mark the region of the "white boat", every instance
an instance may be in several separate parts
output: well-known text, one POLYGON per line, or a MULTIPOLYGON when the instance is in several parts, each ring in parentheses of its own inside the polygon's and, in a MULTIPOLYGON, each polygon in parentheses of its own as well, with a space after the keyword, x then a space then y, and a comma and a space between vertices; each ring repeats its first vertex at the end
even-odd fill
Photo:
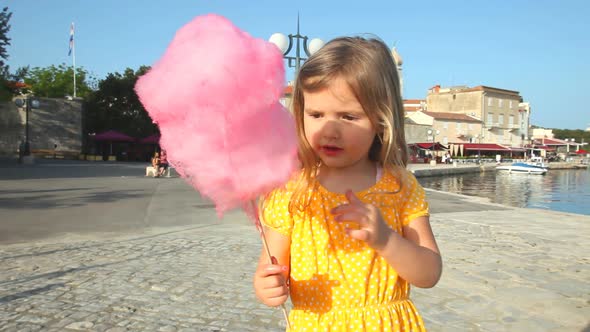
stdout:
POLYGON ((542 163, 533 163, 517 162, 510 165, 498 166, 497 165, 496 170, 501 171, 507 171, 510 173, 524 173, 529 174, 544 175, 548 170, 546 166, 542 163))

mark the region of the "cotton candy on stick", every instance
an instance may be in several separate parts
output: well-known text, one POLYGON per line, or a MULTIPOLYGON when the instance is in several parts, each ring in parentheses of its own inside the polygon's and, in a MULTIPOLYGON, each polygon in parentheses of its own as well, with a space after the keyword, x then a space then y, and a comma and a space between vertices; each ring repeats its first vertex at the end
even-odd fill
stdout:
POLYGON ((275 45, 260 39, 256 39, 233 25, 228 19, 215 15, 198 16, 179 30, 162 57, 149 72, 137 80, 136 91, 140 100, 161 132, 160 146, 167 151, 168 158, 182 177, 202 194, 214 202, 219 216, 230 209, 242 206, 254 220, 266 246, 264 234, 254 202, 256 198, 285 183, 297 167, 297 147, 294 122, 290 114, 279 102, 284 88, 285 76, 282 54, 275 45))

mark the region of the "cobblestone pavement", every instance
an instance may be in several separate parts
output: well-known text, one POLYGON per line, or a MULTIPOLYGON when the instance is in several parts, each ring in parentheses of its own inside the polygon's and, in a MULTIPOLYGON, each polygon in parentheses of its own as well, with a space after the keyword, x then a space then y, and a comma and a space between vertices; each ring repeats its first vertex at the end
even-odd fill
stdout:
MULTIPOLYGON (((285 331, 281 311, 258 304, 253 294, 251 280, 261 245, 256 231, 242 213, 233 212, 218 220, 211 206, 188 195, 190 189, 179 179, 112 178, 106 173, 100 178, 75 177, 78 187, 95 193, 97 183, 113 192, 147 181, 138 193, 145 191, 145 205, 136 202, 137 196, 124 196, 104 203, 105 198, 76 201, 76 195, 60 193, 46 206, 12 209, 1 200, 12 200, 31 189, 31 182, 0 179, 0 224, 21 220, 31 228, 39 222, 31 216, 31 208, 37 215, 66 218, 77 217, 79 223, 101 221, 95 215, 103 212, 110 217, 120 213, 121 232, 104 232, 111 224, 99 225, 90 232, 79 226, 74 233, 55 232, 43 237, 36 233, 21 232, 21 240, 0 242, 0 331, 285 331), (76 204, 59 208, 52 204, 56 200, 61 203, 73 200, 76 204), (135 214, 120 210, 130 202, 135 214), (92 211, 85 216, 77 208, 92 211), (125 226, 126 219, 135 220, 125 226), (174 218, 175 223, 164 222, 174 218)), ((590 242, 590 217, 542 210, 509 208, 484 203, 478 199, 429 191, 433 204, 432 225, 443 254, 445 265, 441 282, 433 289, 413 289, 413 298, 430 331, 582 331, 590 326, 590 242), (455 209, 443 209, 446 201, 455 209)), ((45 179, 41 175, 35 182, 35 191, 52 190, 56 180, 71 185, 66 178, 45 179)), ((75 227, 55 220, 59 227, 75 227)), ((16 224, 4 230, 17 231, 16 224)))
POLYGON ((242 223, 230 224, 214 221, 210 224, 161 232, 156 231, 150 235, 109 240, 33 245, 11 245, 0 248, 0 331, 62 331, 66 330, 117 331, 281 331, 282 317, 278 311, 258 304, 254 297, 251 282, 260 247, 253 226, 241 216, 236 216, 242 223))

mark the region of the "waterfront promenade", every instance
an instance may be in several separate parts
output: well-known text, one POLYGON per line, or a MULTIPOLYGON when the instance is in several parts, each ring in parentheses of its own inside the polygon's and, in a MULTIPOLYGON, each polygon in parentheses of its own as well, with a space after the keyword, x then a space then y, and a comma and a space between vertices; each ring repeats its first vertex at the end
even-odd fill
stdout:
MULTIPOLYGON (((32 165, 0 164, 0 331, 283 331, 284 325, 280 311, 257 304, 252 289, 251 280, 261 246, 256 230, 241 212, 233 212, 218 220, 212 207, 179 178, 143 178, 145 165, 56 161, 32 165)), ((445 263, 442 279, 434 289, 413 289, 412 296, 430 331, 581 331, 590 329, 590 242, 590 217, 542 210, 513 208, 488 203, 483 199, 428 190, 432 213, 431 220, 445 263)))

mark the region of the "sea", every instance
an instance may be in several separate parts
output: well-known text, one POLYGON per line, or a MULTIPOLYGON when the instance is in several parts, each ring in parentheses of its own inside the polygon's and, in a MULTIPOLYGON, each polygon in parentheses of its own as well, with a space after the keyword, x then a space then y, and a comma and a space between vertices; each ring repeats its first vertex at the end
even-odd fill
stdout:
POLYGON ((580 169, 576 170, 550 170, 544 175, 519 174, 504 172, 489 171, 478 173, 463 174, 435 177, 425 177, 417 178, 423 187, 448 192, 488 198, 492 202, 515 207, 528 208, 535 208, 574 213, 586 215, 590 215, 590 169, 580 169))

